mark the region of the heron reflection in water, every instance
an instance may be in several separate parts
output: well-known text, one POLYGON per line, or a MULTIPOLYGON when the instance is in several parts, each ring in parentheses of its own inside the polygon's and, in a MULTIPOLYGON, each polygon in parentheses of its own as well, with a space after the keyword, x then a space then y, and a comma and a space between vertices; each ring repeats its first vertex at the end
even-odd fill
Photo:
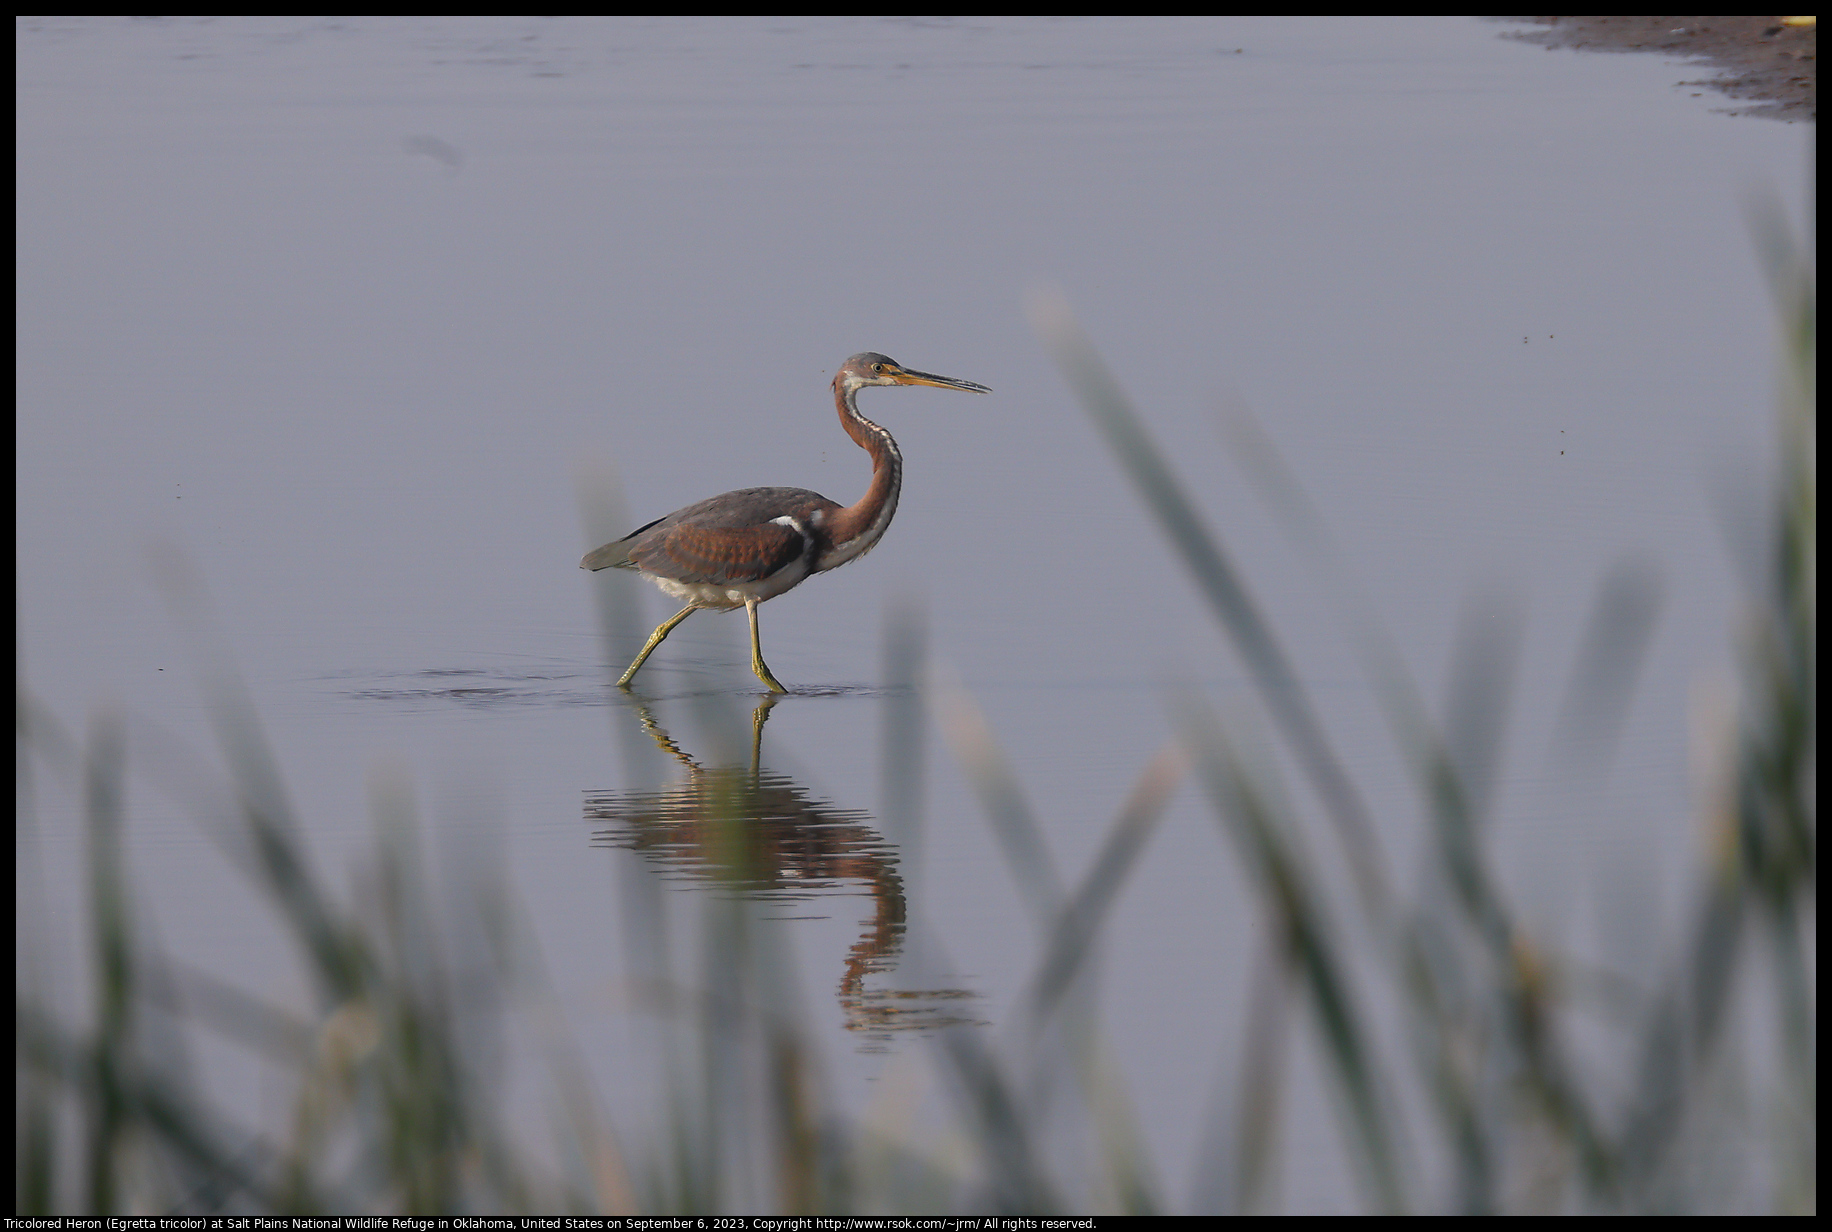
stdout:
POLYGON ((804 902, 832 896, 865 896, 873 906, 862 933, 848 951, 837 992, 847 1026, 880 1046, 890 1032, 973 1023, 949 1007, 975 996, 965 989, 909 990, 866 986, 868 977, 890 975, 899 965, 906 929, 906 903, 896 847, 885 839, 867 812, 839 808, 813 797, 793 778, 760 767, 761 732, 776 698, 765 696, 753 712, 750 766, 706 767, 681 748, 659 724, 646 705, 632 707, 650 740, 686 770, 679 783, 661 790, 591 794, 585 801, 585 818, 598 827, 593 844, 636 852, 670 880, 701 883, 761 902, 804 902))
POLYGON ((991 392, 977 383, 907 369, 881 353, 863 352, 845 360, 831 383, 842 428, 872 458, 872 481, 862 499, 847 507, 805 488, 765 487, 733 491, 690 505, 586 554, 580 567, 594 571, 612 567, 636 570, 685 606, 655 630, 617 684, 627 687, 654 649, 695 610, 748 610, 754 672, 773 694, 788 692, 768 669, 761 654, 757 606, 791 589, 814 574, 831 570, 865 554, 883 537, 897 508, 902 478, 902 456, 889 432, 858 412, 857 393, 867 386, 923 385, 979 393, 991 392))

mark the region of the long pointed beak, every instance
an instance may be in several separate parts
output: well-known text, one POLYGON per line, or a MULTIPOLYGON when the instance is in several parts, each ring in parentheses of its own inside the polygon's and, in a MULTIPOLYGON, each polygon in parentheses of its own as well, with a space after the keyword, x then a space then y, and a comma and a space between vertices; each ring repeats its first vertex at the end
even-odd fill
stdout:
POLYGON ((889 374, 898 385, 923 385, 979 393, 987 393, 992 392, 989 387, 974 382, 900 368, 889 374))

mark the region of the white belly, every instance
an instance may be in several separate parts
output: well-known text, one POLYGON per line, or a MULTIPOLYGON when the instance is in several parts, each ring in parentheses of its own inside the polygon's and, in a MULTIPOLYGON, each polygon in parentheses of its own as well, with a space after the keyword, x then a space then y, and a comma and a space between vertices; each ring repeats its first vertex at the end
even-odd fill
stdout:
POLYGON ((692 603, 705 608, 728 610, 745 606, 750 600, 765 601, 792 589, 808 576, 808 558, 805 554, 774 574, 754 582, 720 584, 684 582, 651 574, 643 574, 665 593, 685 604, 692 603))

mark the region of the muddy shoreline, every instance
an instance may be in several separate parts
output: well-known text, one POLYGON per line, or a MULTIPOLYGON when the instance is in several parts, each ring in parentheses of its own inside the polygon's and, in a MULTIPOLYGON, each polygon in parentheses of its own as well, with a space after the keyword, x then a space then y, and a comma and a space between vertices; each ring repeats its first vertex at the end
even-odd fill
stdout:
POLYGON ((1611 16, 1595 17, 1549 16, 1511 18, 1544 27, 1539 31, 1511 33, 1507 36, 1547 47, 1595 51, 1654 52, 1667 55, 1700 57, 1717 75, 1677 84, 1715 90, 1753 105, 1733 109, 1733 113, 1793 121, 1816 121, 1816 29, 1812 26, 1784 25, 1781 18, 1770 16, 1611 16))

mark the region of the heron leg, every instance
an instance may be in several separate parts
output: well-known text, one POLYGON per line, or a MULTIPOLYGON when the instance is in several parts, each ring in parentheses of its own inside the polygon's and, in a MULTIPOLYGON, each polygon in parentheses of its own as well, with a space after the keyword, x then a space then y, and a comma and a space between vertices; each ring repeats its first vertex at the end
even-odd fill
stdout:
POLYGON ((758 600, 752 599, 746 603, 749 618, 753 656, 753 671, 774 693, 787 693, 788 691, 772 674, 763 660, 761 653, 758 620, 758 600))
POLYGON ((638 655, 617 683, 621 687, 628 687, 631 680, 649 656, 671 631, 697 608, 696 604, 690 603, 679 612, 656 628, 638 655))

